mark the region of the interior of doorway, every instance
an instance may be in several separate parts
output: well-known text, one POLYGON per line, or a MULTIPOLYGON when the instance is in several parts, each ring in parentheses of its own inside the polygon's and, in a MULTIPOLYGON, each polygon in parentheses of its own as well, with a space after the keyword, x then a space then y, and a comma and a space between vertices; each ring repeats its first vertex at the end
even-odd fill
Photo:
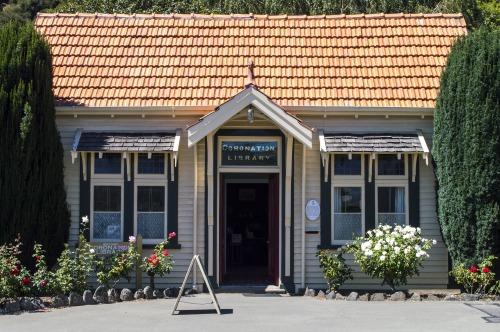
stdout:
POLYGON ((270 285, 268 278, 268 263, 269 189, 268 177, 255 175, 249 178, 242 175, 226 177, 226 214, 225 237, 226 245, 224 285, 270 285))

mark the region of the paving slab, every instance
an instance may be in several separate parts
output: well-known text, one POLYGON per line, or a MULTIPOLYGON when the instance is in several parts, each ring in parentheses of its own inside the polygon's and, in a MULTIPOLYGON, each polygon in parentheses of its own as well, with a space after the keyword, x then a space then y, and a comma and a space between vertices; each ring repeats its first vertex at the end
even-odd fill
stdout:
POLYGON ((126 302, 54 309, 38 312, 29 312, 16 315, 0 315, 0 331, 74 331, 200 331, 208 332, 239 331, 284 331, 288 332, 313 330, 320 331, 464 331, 472 330, 489 331, 500 331, 500 302, 450 302, 446 301, 430 302, 395 302, 391 301, 375 302, 320 300, 313 298, 275 294, 257 294, 224 293, 216 295, 221 308, 221 315, 217 315, 209 294, 198 294, 182 298, 176 312, 172 315, 175 299, 169 299, 126 302))

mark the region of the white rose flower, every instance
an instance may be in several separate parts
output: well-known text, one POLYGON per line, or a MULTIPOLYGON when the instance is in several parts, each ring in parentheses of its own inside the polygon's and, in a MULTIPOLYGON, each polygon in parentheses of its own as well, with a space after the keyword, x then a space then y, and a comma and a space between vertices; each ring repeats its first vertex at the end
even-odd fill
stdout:
POLYGON ((83 218, 82 216, 82 222, 84 223, 88 223, 89 221, 89 220, 88 216, 84 216, 83 218))
POLYGON ((401 253, 400 252, 400 247, 396 247, 398 246, 394 247, 394 252, 397 254, 401 253))
POLYGON ((365 250, 364 254, 367 256, 372 256, 373 255, 373 251, 369 249, 365 250))
POLYGON ((421 250, 421 246, 420 245, 416 245, 414 246, 415 250, 420 251, 421 250))
POLYGON ((419 235, 421 232, 421 228, 419 227, 418 226, 416 230, 419 235))
POLYGON ((90 249, 89 251, 92 255, 93 253, 94 255, 95 251, 94 249, 90 249))
POLYGON ((384 256, 380 256, 380 261, 385 261, 386 257, 384 256))
POLYGON ((409 247, 407 247, 404 249, 404 253, 406 254, 409 254, 411 250, 409 247))
POLYGON ((433 246, 434 245, 438 244, 437 243, 437 242, 434 238, 432 241, 433 246))
POLYGON ((380 251, 381 247, 380 243, 377 243, 374 248, 374 249, 378 251, 379 249, 380 251))
POLYGON ((416 257, 419 258, 420 258, 421 254, 421 253, 419 250, 416 254, 416 257))

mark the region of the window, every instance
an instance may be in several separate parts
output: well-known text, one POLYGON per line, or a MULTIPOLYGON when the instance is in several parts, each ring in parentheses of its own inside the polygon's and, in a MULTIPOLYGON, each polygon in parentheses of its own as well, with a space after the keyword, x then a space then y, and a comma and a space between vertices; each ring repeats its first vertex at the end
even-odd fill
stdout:
POLYGON ((336 154, 334 157, 334 175, 362 175, 362 169, 361 156, 360 154, 352 155, 350 160, 348 154, 336 154))
POLYGON ((162 153, 153 153, 149 159, 147 153, 138 153, 138 161, 137 174, 165 174, 165 155, 162 153))
POLYGON ((101 157, 99 157, 99 153, 94 153, 94 174, 121 174, 121 153, 103 153, 101 157))
POLYGON ((405 169, 405 162, 406 156, 400 156, 399 160, 397 154, 379 154, 378 157, 378 175, 385 176, 403 176, 406 174, 405 169))
POLYGON ((377 197, 378 201, 377 205, 378 215, 378 223, 391 225, 398 224, 404 226, 406 225, 406 202, 405 187, 377 187, 377 197))
POLYGON ((92 232, 92 239, 100 241, 119 241, 123 238, 122 233, 122 190, 121 186, 100 185, 95 185, 93 188, 93 212, 91 228, 92 232))
POLYGON ((336 244, 345 243, 363 234, 363 213, 362 215, 363 200, 362 187, 334 187, 333 232, 333 243, 336 244))
POLYGON ((137 186, 137 234, 141 234, 144 240, 163 240, 166 235, 165 198, 166 198, 164 186, 137 186))

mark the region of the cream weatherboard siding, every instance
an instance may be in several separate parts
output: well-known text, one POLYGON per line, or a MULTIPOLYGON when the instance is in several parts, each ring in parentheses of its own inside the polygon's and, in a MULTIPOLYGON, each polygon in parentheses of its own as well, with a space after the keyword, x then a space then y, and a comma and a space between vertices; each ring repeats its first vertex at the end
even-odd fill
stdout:
MULTIPOLYGON (((187 145, 187 126, 198 121, 199 116, 147 116, 143 119, 138 115, 119 115, 112 118, 108 115, 80 115, 76 118, 66 115, 58 115, 57 122, 65 152, 65 180, 72 219, 70 241, 70 247, 76 243, 80 221, 79 208, 80 163, 79 158, 72 164, 70 152, 77 128, 89 131, 174 131, 178 128, 182 129, 178 158, 179 185, 178 192, 178 238, 181 249, 170 249, 175 261, 174 268, 170 275, 163 278, 156 278, 156 284, 159 289, 180 285, 193 255, 198 254, 205 259, 205 232, 206 144, 204 139, 189 149, 187 145)), ((302 221, 304 210, 302 189, 303 145, 295 139, 293 147, 294 154, 292 211, 294 220, 293 229, 293 253, 291 265, 295 292, 303 287, 325 288, 326 284, 316 256, 317 246, 321 243, 320 239, 321 233, 302 235, 304 231, 302 221), (302 246, 305 246, 305 279, 302 280, 302 246)), ((425 237, 437 239, 438 243, 429 253, 431 257, 426 261, 420 275, 410 280, 408 286, 401 288, 445 288, 448 282, 447 271, 448 267, 447 252, 440 235, 439 225, 437 220, 434 176, 431 161, 427 167, 424 160, 419 156, 420 196, 420 226, 425 237)), ((352 116, 309 116, 299 115, 305 124, 328 133, 371 133, 410 132, 421 128, 430 149, 432 141, 432 117, 415 116, 360 116, 356 118, 352 116)), ((321 202, 320 190, 323 179, 320 178, 321 164, 317 130, 314 134, 312 149, 306 149, 306 161, 305 202, 313 199, 321 202)), ((243 112, 224 124, 223 129, 277 129, 276 125, 264 118, 257 118, 250 128, 243 112)), ((345 287, 369 289, 388 289, 380 286, 380 281, 364 275, 348 255, 348 261, 356 270, 353 281, 349 281, 345 287)), ((306 229, 320 230, 320 220, 310 221, 305 219, 306 229)), ((187 283, 197 283, 199 287, 203 282, 198 271, 196 280, 191 277, 187 283)), ((132 277, 131 284, 121 283, 117 287, 134 287, 136 281, 132 277)), ((144 287, 150 281, 144 273, 142 283, 144 287)), ((146 250, 144 254, 149 254, 152 250, 146 250)), ((215 269, 214 278, 219 273, 215 269)))

